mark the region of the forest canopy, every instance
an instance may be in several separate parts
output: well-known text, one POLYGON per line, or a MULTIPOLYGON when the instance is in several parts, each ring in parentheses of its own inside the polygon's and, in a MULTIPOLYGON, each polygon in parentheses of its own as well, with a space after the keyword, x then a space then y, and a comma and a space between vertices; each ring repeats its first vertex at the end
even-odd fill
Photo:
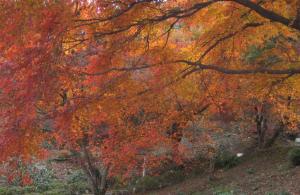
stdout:
MULTIPOLYGON (((260 136, 259 147, 269 146, 281 131, 296 132, 299 122, 300 26, 300 1, 294 0, 106 0, 2 0, 0 5, 0 162, 11 162, 15 159, 21 159, 29 163, 33 158, 45 158, 50 152, 45 143, 60 149, 66 149, 79 154, 78 161, 85 170, 94 170, 101 163, 102 176, 121 174, 129 177, 133 169, 141 169, 145 155, 149 167, 156 167, 167 161, 182 162, 182 157, 178 151, 178 141, 183 134, 180 130, 186 128, 189 122, 198 120, 201 115, 204 128, 215 128, 219 121, 226 123, 234 123, 244 128, 254 125, 260 136), (270 140, 265 140, 267 130, 271 132, 270 140), (156 152, 162 148, 169 152, 162 153, 156 152)), ((97 186, 101 180, 95 175, 90 175, 92 182, 97 186)), ((212 144, 208 135, 201 138, 205 144, 212 144)))

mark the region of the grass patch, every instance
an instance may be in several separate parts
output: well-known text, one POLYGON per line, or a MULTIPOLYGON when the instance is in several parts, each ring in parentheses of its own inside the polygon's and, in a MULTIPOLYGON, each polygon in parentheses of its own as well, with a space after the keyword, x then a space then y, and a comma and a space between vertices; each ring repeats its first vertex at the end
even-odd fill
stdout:
POLYGON ((85 181, 79 181, 66 183, 62 181, 54 180, 52 180, 52 181, 44 185, 34 186, 36 185, 22 187, 20 186, 14 186, 0 187, 0 195, 66 195, 83 194, 87 192, 91 192, 90 188, 87 182, 85 181))

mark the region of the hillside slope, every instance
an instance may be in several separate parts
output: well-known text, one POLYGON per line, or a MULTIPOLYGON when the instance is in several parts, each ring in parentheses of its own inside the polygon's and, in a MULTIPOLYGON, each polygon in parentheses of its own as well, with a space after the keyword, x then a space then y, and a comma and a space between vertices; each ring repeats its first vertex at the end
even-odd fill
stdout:
POLYGON ((207 175, 204 175, 186 180, 183 182, 176 185, 170 186, 160 190, 148 192, 147 194, 152 195, 199 195, 224 194, 228 195, 235 194, 239 195, 244 194, 250 195, 255 194, 262 195, 266 194, 271 195, 289 195, 287 194, 296 195, 300 195, 300 167, 290 167, 287 158, 288 147, 275 147, 268 150, 256 152, 245 157, 241 163, 237 166, 228 170, 218 170, 216 174, 217 179, 213 181, 209 181, 207 175))

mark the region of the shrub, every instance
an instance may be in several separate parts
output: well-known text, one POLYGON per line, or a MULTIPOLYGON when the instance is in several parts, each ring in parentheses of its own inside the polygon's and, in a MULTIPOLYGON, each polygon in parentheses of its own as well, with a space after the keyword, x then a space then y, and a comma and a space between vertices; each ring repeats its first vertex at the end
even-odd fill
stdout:
POLYGON ((47 186, 47 190, 58 189, 67 189, 68 187, 68 185, 67 184, 57 180, 58 181, 53 181, 53 182, 48 184, 47 186))
POLYGON ((159 179, 154 177, 148 176, 144 176, 146 177, 143 177, 138 180, 137 181, 136 186, 135 186, 137 191, 144 191, 156 189, 160 188, 161 186, 159 179))
POLYGON ((29 169, 30 174, 33 181, 33 185, 35 186, 37 190, 42 191, 44 191, 48 189, 50 184, 52 183, 55 178, 53 170, 48 167, 45 165, 37 163, 38 164, 33 164, 29 169))
POLYGON ((33 186, 25 186, 24 188, 23 186, 23 190, 27 195, 27 193, 31 193, 35 192, 36 188, 33 186))
POLYGON ((120 175, 119 175, 111 178, 109 178, 108 183, 110 187, 110 188, 115 189, 123 189, 129 186, 131 186, 132 187, 137 179, 138 178, 131 178, 133 179, 126 182, 125 183, 120 175))
POLYGON ((70 194, 83 194, 87 191, 91 192, 89 191, 91 191, 90 187, 87 182, 75 182, 77 183, 72 183, 68 185, 70 194))
POLYGON ((295 166, 299 166, 300 164, 300 148, 293 148, 289 151, 288 156, 289 160, 292 165, 295 166))
POLYGON ((143 177, 136 178, 130 182, 132 184, 129 184, 129 188, 135 188, 135 191, 142 191, 158 189, 164 187, 181 182, 182 181, 186 178, 186 176, 185 172, 182 167, 171 167, 173 168, 169 170, 164 172, 160 175, 156 176, 150 176, 150 175, 143 177))
POLYGON ((68 188, 71 194, 81 194, 87 191, 91 191, 91 190, 87 181, 88 181, 88 179, 85 173, 81 170, 74 170, 76 171, 72 171, 70 175, 69 174, 67 178, 68 188))
POLYGON ((0 187, 0 195, 4 195, 8 194, 8 191, 9 189, 5 187, 0 187))
POLYGON ((8 188, 4 187, 6 188, 0 188, 0 195, 22 195, 26 192, 23 191, 25 190, 20 187, 12 186, 8 188))
POLYGON ((226 151, 222 151, 224 152, 220 152, 215 159, 215 167, 218 168, 224 168, 228 169, 233 167, 239 164, 240 162, 240 158, 236 157, 238 156, 232 155, 230 152, 226 151))
POLYGON ((160 181, 162 186, 165 186, 181 182, 182 181, 185 179, 185 175, 184 170, 180 170, 180 169, 178 170, 170 170, 164 173, 160 176, 159 175, 159 179, 160 181))
POLYGON ((292 195, 288 192, 286 191, 282 191, 278 194, 281 195, 292 195))
POLYGON ((42 195, 71 195, 71 193, 70 193, 65 189, 53 189, 42 193, 42 195))
POLYGON ((22 195, 26 194, 26 195, 34 192, 35 191, 35 187, 33 186, 27 186, 23 187, 17 186, 10 186, 8 187, 0 187, 0 195, 22 195))
POLYGON ((251 168, 249 168, 245 171, 249 174, 255 174, 255 169, 251 168))
POLYGON ((81 170, 75 170, 77 171, 72 171, 70 175, 68 175, 67 180, 68 183, 73 183, 83 181, 87 181, 88 179, 85 173, 81 170))

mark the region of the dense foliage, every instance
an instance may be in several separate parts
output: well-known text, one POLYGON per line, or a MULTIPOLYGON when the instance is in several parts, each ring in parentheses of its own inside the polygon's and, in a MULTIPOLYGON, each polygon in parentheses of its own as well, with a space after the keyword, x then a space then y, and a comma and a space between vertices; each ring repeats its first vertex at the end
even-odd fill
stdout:
MULTIPOLYGON (((30 163, 33 158, 47 158, 49 148, 64 149, 71 151, 74 164, 81 166, 86 172, 93 186, 95 194, 103 193, 106 189, 105 177, 113 175, 128 177, 141 174, 143 168, 156 168, 167 162, 181 163, 185 148, 179 146, 183 129, 191 122, 202 116, 204 128, 215 128, 219 121, 227 123, 237 122, 243 128, 257 131, 259 147, 266 147, 271 145, 282 131, 296 132, 299 119, 299 98, 300 10, 300 3, 296 0, 267 1, 263 0, 123 0, 118 1, 112 0, 5 0, 0 3, 0 160, 18 168, 18 160, 30 163)), ((201 142, 209 145, 213 144, 209 135, 201 136, 201 142)))

